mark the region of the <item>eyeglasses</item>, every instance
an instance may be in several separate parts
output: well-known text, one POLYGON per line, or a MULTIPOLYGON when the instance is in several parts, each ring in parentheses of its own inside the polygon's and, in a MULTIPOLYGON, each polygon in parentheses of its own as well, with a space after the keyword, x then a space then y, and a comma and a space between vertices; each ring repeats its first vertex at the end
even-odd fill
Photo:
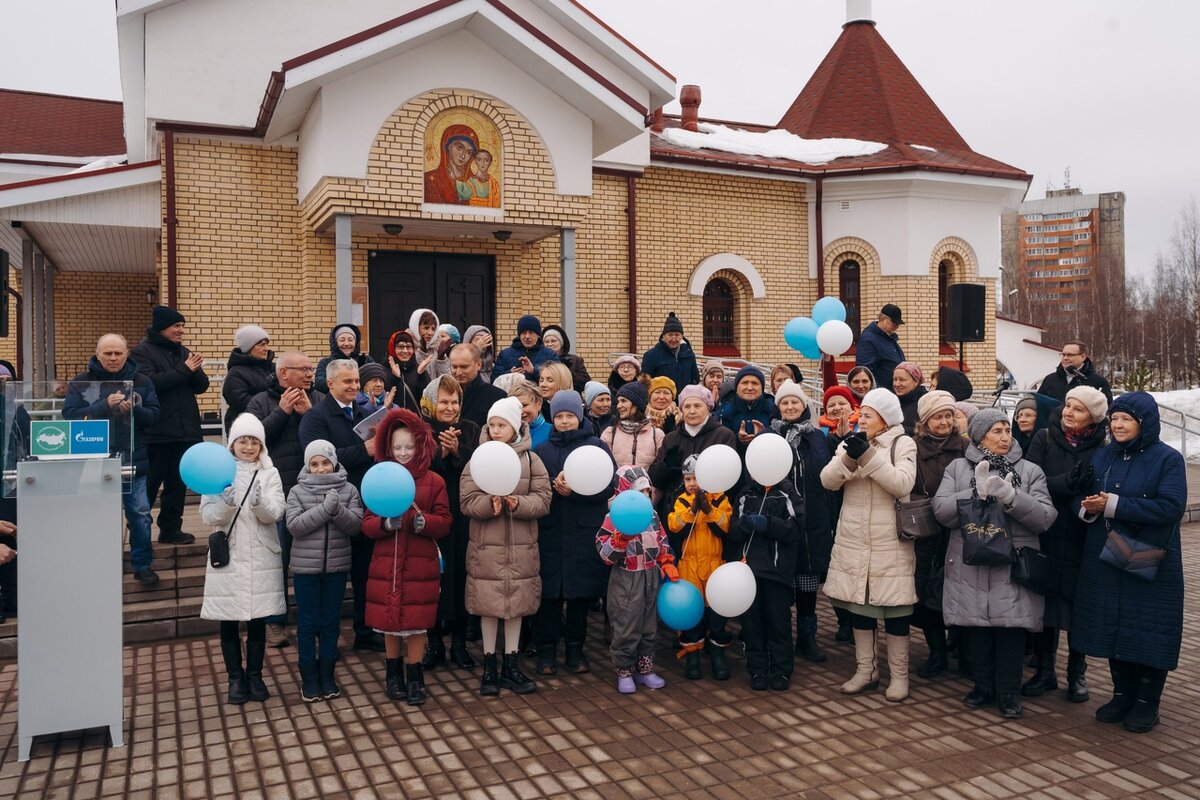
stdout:
POLYGON ((1071 357, 1077 357, 1083 355, 1082 352, 1073 353, 1069 352, 1061 352, 1060 354, 1062 358, 1071 357))
POLYGON ((306 374, 315 374, 315 368, 311 367, 301 367, 285 366, 281 369, 300 371, 306 374))

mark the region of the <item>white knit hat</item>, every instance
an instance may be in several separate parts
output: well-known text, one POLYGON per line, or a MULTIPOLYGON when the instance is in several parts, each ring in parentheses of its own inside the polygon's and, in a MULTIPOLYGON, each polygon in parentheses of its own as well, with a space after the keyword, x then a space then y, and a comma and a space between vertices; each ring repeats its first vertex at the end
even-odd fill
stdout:
POLYGON ((495 402, 488 411, 487 419, 498 418, 503 420, 509 424, 515 432, 520 432, 521 424, 521 401, 515 397, 507 397, 495 402))
POLYGON ((861 406, 868 406, 875 410, 889 427, 903 423, 903 414, 898 397, 891 391, 880 387, 869 391, 862 399, 861 406))
POLYGON ((261 341, 270 339, 268 332, 260 326, 252 325, 245 325, 237 329, 234 335, 235 346, 243 353, 249 353, 252 348, 261 341))
POLYGON ((808 399, 799 385, 789 378, 782 383, 775 392, 775 401, 777 404, 786 397, 793 397, 797 398, 803 403, 807 403, 808 399))

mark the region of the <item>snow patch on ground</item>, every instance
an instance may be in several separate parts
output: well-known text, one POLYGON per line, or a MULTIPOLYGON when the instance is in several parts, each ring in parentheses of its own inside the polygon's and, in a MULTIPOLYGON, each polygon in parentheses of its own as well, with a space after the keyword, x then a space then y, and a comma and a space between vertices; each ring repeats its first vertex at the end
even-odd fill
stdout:
POLYGON ((886 144, 862 140, 833 138, 812 140, 803 138, 784 130, 775 130, 760 132, 740 130, 717 124, 699 123, 697 132, 674 128, 666 129, 659 135, 671 143, 693 148, 711 149, 743 155, 787 159, 813 165, 825 164, 838 158, 872 155, 886 149, 886 144))
POLYGON ((1200 463, 1200 418, 1200 389, 1188 389, 1162 392, 1150 392, 1151 395, 1160 406, 1160 416, 1162 423, 1161 439, 1165 443, 1180 451, 1188 461, 1200 463))

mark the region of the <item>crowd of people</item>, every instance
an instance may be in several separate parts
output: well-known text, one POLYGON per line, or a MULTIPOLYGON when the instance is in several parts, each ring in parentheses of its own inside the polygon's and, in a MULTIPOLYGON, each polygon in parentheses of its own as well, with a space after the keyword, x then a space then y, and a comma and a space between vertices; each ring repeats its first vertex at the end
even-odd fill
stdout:
MULTIPOLYGON (((523 315, 510 346, 498 348, 484 325, 458 330, 424 308, 388 340, 386 365, 363 352, 359 328, 342 322, 330 330, 330 352, 315 367, 304 352, 272 353, 269 332, 253 324, 237 329, 223 387, 229 448, 238 465, 232 486, 201 501, 204 522, 229 533, 230 564, 207 569, 202 617, 218 621, 232 704, 269 697, 262 675, 267 647, 288 645, 287 611, 293 594, 301 696, 307 701, 336 698, 341 612, 347 579, 353 591, 353 649, 383 652, 385 696, 419 706, 427 698, 426 672, 443 669, 477 670, 473 644, 482 652, 480 695, 535 692, 540 676, 589 673, 588 615, 602 613, 618 692, 661 689, 656 596, 663 581, 689 581, 703 594, 714 570, 732 560, 748 564, 757 589, 749 610, 733 621, 708 607, 695 628, 670 632, 687 680, 731 678, 728 648, 743 646, 748 683, 755 691, 785 691, 803 675, 797 663, 827 660, 816 620, 821 593, 831 602, 838 624, 832 641, 853 646, 855 668, 840 690, 853 695, 879 688, 881 638, 890 702, 909 697, 911 628, 919 627, 929 651, 915 676, 930 681, 957 670, 974 681, 963 703, 1019 719, 1022 699, 1059 690, 1056 662, 1061 632, 1067 632, 1066 701, 1088 701, 1087 657, 1107 659, 1115 688, 1096 719, 1144 732, 1156 726, 1165 677, 1179 662, 1183 595, 1179 535, 1186 497, 1183 458, 1159 440, 1158 406, 1145 392, 1113 396, 1078 341, 1063 346, 1061 367, 1018 406, 1013 423, 1001 410, 968 402, 975 391, 965 373, 943 366, 929 378, 900 348, 901 309, 889 303, 862 333, 855 366, 845 384, 810 393, 797 365, 743 366, 730 378, 722 363, 700 364, 673 312, 650 352, 617 358, 608 375, 592 376, 563 328, 523 315), (709 492, 696 481, 699 455, 718 444, 743 455, 759 436, 780 436, 793 453, 790 473, 774 485, 758 484, 747 469, 727 492, 709 492), (368 468, 389 461, 405 466, 415 483, 415 500, 397 516, 382 517, 365 508, 360 492, 368 468), (471 457, 485 443, 504 443, 521 467, 514 489, 502 496, 487 493, 471 457), (600 447, 611 459, 612 483, 593 495, 574 490, 565 477, 567 456, 584 446, 600 447), (632 534, 614 526, 608 504, 626 490, 645 493, 657 511, 646 529, 632 534), (908 512, 927 515, 924 531, 910 529, 908 512)), ((158 498, 159 543, 183 543, 181 453, 201 439, 197 397, 209 388, 203 358, 185 347, 186 320, 175 310, 156 306, 146 338, 131 350, 117 334, 102 337, 87 371, 72 383, 63 413, 133 423, 138 483, 125 502, 136 578, 151 586, 151 507, 158 498), (102 387, 132 380, 134 395, 102 387)))

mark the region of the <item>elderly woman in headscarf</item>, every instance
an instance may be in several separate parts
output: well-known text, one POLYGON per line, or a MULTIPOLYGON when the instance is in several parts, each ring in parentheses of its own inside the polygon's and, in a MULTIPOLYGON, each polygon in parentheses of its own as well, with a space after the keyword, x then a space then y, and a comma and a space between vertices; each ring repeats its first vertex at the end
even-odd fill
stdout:
POLYGON ((910 436, 914 434, 919 415, 918 408, 918 403, 928 390, 923 384, 924 378, 922 370, 916 363, 909 361, 899 363, 894 372, 892 385, 893 390, 900 401, 904 419, 903 424, 904 432, 910 436))

